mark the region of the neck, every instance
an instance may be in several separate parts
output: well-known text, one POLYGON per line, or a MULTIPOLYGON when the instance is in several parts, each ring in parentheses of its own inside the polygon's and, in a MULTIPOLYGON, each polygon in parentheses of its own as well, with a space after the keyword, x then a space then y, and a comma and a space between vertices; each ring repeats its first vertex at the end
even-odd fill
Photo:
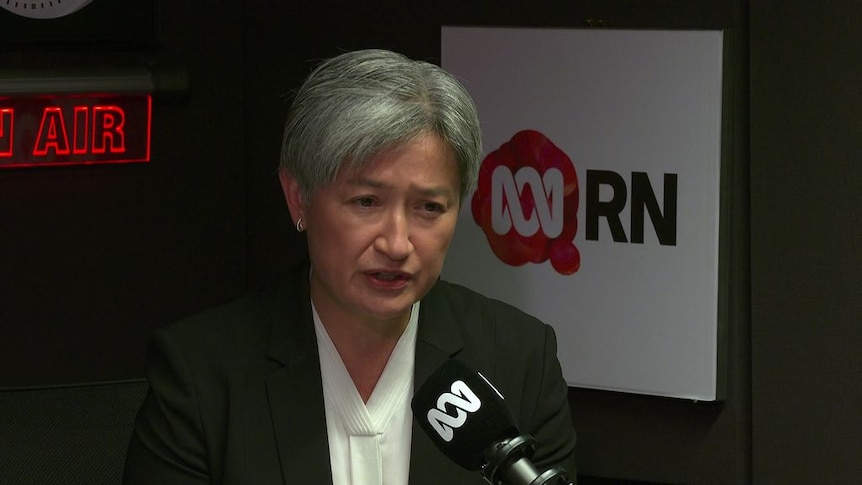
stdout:
POLYGON ((391 354, 408 324, 410 316, 409 309, 404 315, 392 320, 382 321, 372 319, 358 318, 354 315, 336 315, 317 309, 322 324, 337 350, 345 367, 364 402, 370 398, 385 368, 391 354))

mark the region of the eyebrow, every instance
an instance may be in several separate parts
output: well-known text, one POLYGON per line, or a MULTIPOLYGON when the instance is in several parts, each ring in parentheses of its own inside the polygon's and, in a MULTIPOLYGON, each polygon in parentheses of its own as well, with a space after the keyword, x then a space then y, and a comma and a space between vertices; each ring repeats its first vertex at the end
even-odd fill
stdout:
MULTIPOLYGON (((440 196, 448 198, 454 197, 454 192, 446 188, 433 186, 429 187, 414 187, 417 192, 426 197, 436 197, 440 196)), ((349 185, 379 189, 384 189, 389 188, 387 184, 374 180, 366 178, 353 178, 347 182, 349 185)))

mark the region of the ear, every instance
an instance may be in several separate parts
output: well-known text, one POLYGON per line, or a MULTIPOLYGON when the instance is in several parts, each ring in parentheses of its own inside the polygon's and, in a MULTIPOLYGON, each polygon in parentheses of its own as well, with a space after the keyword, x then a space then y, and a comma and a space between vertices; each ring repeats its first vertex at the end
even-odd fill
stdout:
POLYGON ((301 218, 305 218, 306 200, 298 182, 288 170, 282 167, 278 170, 279 177, 284 195, 294 224, 301 218))

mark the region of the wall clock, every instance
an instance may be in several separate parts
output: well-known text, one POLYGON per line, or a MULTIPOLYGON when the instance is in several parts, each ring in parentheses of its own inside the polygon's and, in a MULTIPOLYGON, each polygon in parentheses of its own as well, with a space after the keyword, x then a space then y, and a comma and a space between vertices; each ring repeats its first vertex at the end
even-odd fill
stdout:
POLYGON ((26 17, 36 19, 50 19, 62 17, 74 13, 89 4, 93 0, 0 0, 0 7, 13 13, 26 17))

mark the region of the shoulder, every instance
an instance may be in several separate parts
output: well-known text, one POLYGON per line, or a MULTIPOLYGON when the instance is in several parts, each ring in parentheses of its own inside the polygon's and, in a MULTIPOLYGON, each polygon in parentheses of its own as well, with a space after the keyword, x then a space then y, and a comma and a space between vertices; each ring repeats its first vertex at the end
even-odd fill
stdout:
POLYGON ((271 313, 275 305, 277 290, 273 289, 249 292, 241 297, 205 310, 184 318, 177 322, 163 328, 160 332, 169 335, 177 341, 199 344, 236 340, 246 334, 258 331, 267 324, 268 317, 271 313))
POLYGON ((544 331, 546 325, 537 318, 510 304, 497 299, 491 298, 461 285, 440 279, 426 298, 429 305, 444 306, 456 316, 462 318, 472 318, 470 325, 476 324, 483 325, 497 325, 502 324, 514 331, 544 331))
POLYGON ((506 352, 510 358, 517 356, 524 359, 536 358, 544 352, 549 333, 553 339, 553 330, 539 319, 508 303, 488 297, 461 285, 440 280, 422 302, 422 310, 427 309, 434 319, 444 319, 457 328, 467 348, 484 349, 493 353, 506 352))
POLYGON ((197 349, 224 352, 250 345, 262 345, 270 336, 274 322, 286 323, 285 320, 301 313, 299 309, 303 304, 302 298, 304 290, 302 275, 308 272, 302 268, 296 268, 280 285, 248 291, 240 297, 192 315, 162 329, 158 333, 166 335, 179 344, 197 349))
POLYGON ((289 325, 290 316, 299 313, 294 307, 298 305, 298 295, 288 286, 283 286, 251 291, 236 299, 192 315, 156 331, 151 339, 148 361, 166 357, 176 364, 182 363, 191 373, 199 375, 231 375, 251 371, 260 371, 265 367, 274 331, 285 331, 275 325, 289 325))

